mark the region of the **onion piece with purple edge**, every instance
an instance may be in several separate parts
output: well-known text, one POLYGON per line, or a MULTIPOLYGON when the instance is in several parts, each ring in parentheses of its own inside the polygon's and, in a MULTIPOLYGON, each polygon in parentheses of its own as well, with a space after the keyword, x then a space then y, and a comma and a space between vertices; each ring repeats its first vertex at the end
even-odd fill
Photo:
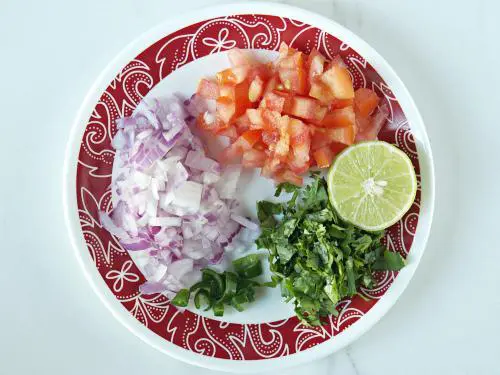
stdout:
POLYGON ((247 246, 244 239, 257 237, 248 235, 248 231, 258 232, 259 227, 254 223, 235 211, 238 205, 234 199, 241 170, 239 166, 231 165, 223 169, 217 161, 206 156, 201 140, 193 134, 186 123, 186 119, 196 117, 199 113, 212 110, 214 104, 195 96, 183 103, 177 96, 141 101, 130 117, 122 118, 117 121, 117 132, 111 143, 116 150, 115 165, 117 169, 111 186, 114 209, 110 212, 99 212, 99 219, 102 226, 118 239, 124 249, 133 252, 143 252, 147 262, 141 268, 147 281, 139 287, 142 294, 164 293, 170 298, 181 289, 187 287, 200 277, 200 269, 208 265, 217 264, 224 260, 224 252, 247 246), (235 239, 243 227, 244 238, 235 239))

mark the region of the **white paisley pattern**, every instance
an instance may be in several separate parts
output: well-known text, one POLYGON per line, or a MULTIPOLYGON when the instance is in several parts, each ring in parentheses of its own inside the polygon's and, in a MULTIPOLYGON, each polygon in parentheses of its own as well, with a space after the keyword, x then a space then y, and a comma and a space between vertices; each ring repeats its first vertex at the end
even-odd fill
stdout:
MULTIPOLYGON (((346 44, 323 31, 300 22, 281 17, 258 15, 241 15, 207 20, 184 28, 154 43, 126 65, 101 95, 88 122, 82 139, 77 169, 77 200, 81 226, 89 253, 102 277, 116 297, 135 318, 161 337, 179 346, 202 355, 235 360, 254 360, 286 356, 309 348, 331 339, 361 318, 384 294, 398 274, 394 272, 381 272, 375 275, 378 283, 375 288, 361 291, 372 300, 366 301, 358 297, 340 303, 338 317, 330 316, 322 327, 304 327, 295 317, 270 323, 254 324, 234 324, 203 317, 188 311, 181 311, 170 304, 167 298, 160 294, 143 296, 138 289, 145 279, 128 254, 121 247, 117 240, 100 226, 98 211, 111 211, 111 196, 110 185, 114 151, 111 145, 111 140, 116 131, 116 119, 129 115, 144 96, 162 79, 179 67, 201 57, 236 47, 243 48, 277 50, 283 41, 308 53, 315 48, 331 59, 340 53, 347 65, 356 87, 369 87, 375 90, 390 109, 389 121, 380 134, 380 138, 395 144, 409 155, 418 173, 418 155, 410 127, 394 94, 369 64, 346 44)), ((405 256, 410 252, 412 240, 416 232, 420 205, 420 174, 416 201, 409 213, 388 231, 385 241, 388 248, 405 256)))

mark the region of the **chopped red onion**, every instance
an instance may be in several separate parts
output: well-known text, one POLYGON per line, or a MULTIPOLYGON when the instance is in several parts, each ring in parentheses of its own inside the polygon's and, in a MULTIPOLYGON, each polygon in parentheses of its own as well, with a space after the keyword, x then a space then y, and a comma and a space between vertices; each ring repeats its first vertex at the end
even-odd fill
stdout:
POLYGON ((130 117, 117 120, 117 131, 112 143, 116 151, 116 172, 111 186, 114 208, 110 213, 100 212, 101 225, 120 240, 122 247, 129 251, 144 251, 149 259, 142 269, 147 282, 139 287, 143 294, 164 293, 169 297, 199 278, 199 269, 210 264, 220 264, 224 258, 224 251, 244 246, 243 241, 235 239, 243 226, 246 231, 257 228, 255 224, 235 212, 238 203, 234 199, 241 168, 232 165, 223 170, 218 162, 206 156, 201 140, 192 134, 185 120, 188 116, 195 117, 208 110, 213 112, 213 104, 195 96, 184 104, 175 97, 141 101, 130 117))

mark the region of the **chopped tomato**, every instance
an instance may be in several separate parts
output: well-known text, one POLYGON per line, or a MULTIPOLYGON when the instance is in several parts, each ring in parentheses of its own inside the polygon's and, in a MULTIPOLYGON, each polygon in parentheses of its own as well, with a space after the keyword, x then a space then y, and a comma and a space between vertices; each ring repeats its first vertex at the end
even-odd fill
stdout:
POLYGON ((264 130, 262 134, 262 139, 263 143, 269 147, 270 146, 275 144, 279 139, 279 135, 278 131, 274 130, 264 130))
POLYGON ((339 109, 351 106, 353 106, 354 102, 354 100, 352 99, 333 99, 333 101, 331 102, 329 107, 331 111, 332 110, 339 109))
POLYGON ((216 113, 218 118, 227 125, 235 114, 236 110, 234 101, 230 97, 222 96, 217 99, 216 104, 216 113))
POLYGON ((267 92, 260 103, 260 107, 270 109, 268 110, 276 111, 281 113, 285 104, 285 97, 282 96, 277 94, 273 91, 269 92, 267 92))
POLYGON ((234 141, 235 140, 238 138, 238 134, 235 128, 233 127, 224 127, 226 128, 221 128, 216 134, 221 136, 225 136, 234 141))
POLYGON ((279 112, 278 112, 265 109, 263 110, 262 111, 262 116, 264 127, 264 129, 269 130, 274 130, 279 128, 281 119, 282 117, 279 112))
POLYGON ((323 83, 327 86, 335 98, 340 99, 350 99, 354 98, 354 92, 352 80, 347 68, 339 63, 332 63, 330 68, 322 74, 320 78, 323 83))
POLYGON ((236 127, 238 132, 240 133, 250 128, 251 124, 250 120, 246 112, 245 114, 244 114, 236 119, 234 123, 236 127))
POLYGON ((333 151, 328 146, 324 146, 315 151, 314 150, 313 156, 315 160, 316 164, 319 168, 325 168, 331 165, 334 155, 333 151))
POLYGON ((311 142, 311 148, 313 151, 318 149, 327 145, 331 142, 329 138, 326 133, 326 129, 314 127, 310 127, 312 133, 311 142))
POLYGON ((308 76, 309 82, 314 82, 315 78, 319 76, 323 73, 324 69, 324 65, 326 61, 325 57, 316 49, 314 48, 311 52, 309 56, 307 61, 308 71, 308 76))
POLYGON ((251 82, 249 87, 248 96, 250 102, 257 102, 261 97, 263 93, 264 89, 264 82, 260 76, 256 76, 251 82))
POLYGON ((321 126, 329 128, 348 127, 353 127, 355 124, 355 115, 352 107, 347 107, 335 110, 327 114, 323 119, 320 124, 321 126))
POLYGON ((221 159, 226 162, 240 162, 247 168, 262 168, 261 174, 277 181, 302 185, 302 175, 313 165, 323 168, 328 167, 337 153, 358 139, 375 139, 388 114, 387 106, 374 113, 379 101, 373 90, 361 89, 354 92, 352 80, 347 67, 339 55, 329 62, 315 48, 307 55, 282 43, 280 47, 279 56, 275 63, 260 64, 245 51, 234 49, 228 52, 232 67, 216 74, 216 82, 205 79, 200 82, 197 93, 201 96, 216 100, 216 114, 206 113, 198 117, 198 127, 213 134, 229 137, 231 145, 222 152, 221 159))
POLYGON ((291 107, 288 113, 289 114, 306 120, 310 120, 316 122, 320 122, 323 118, 327 112, 327 108, 320 105, 319 101, 308 97, 295 96, 293 98, 291 107))
POLYGON ((374 115, 373 115, 368 127, 361 132, 356 135, 356 141, 372 140, 376 140, 379 133, 383 126, 386 122, 389 114, 389 110, 388 105, 384 103, 374 115))
POLYGON ((346 145, 350 145, 354 143, 355 137, 356 135, 354 126, 348 126, 350 127, 332 128, 328 129, 326 133, 330 142, 336 142, 341 143, 346 145))
POLYGON ((265 152, 254 149, 243 152, 243 156, 242 159, 242 163, 243 167, 250 168, 262 168, 267 158, 267 156, 265 152))
POLYGON ((248 116, 250 123, 250 128, 253 129, 260 129, 264 128, 264 122, 262 118, 262 111, 259 109, 247 109, 246 114, 248 116))
POLYGON ((281 166, 281 164, 280 160, 276 158, 268 157, 264 163, 264 164, 261 171, 261 175, 265 177, 272 178, 276 172, 280 170, 281 166))
POLYGON ((280 172, 275 175, 275 180, 278 182, 288 182, 297 186, 302 186, 303 184, 303 178, 299 175, 289 170, 285 170, 281 172, 280 172))
POLYGON ((310 131, 307 125, 300 120, 291 118, 289 122, 289 126, 288 130, 290 135, 290 141, 292 145, 297 145, 305 143, 310 137, 310 131))
POLYGON ((278 84, 278 78, 276 77, 271 77, 265 86, 264 93, 265 94, 274 90, 275 90, 278 84))
POLYGON ((234 86, 234 90, 235 112, 234 116, 238 117, 244 114, 247 109, 251 107, 251 103, 250 103, 248 94, 249 90, 249 85, 247 81, 244 81, 234 86))
POLYGON ((249 69, 247 66, 237 66, 237 67, 226 69, 217 73, 216 76, 217 81, 220 85, 229 84, 237 84, 242 82, 246 79, 249 69))
POLYGON ((280 60, 278 66, 278 75, 282 84, 286 90, 295 93, 302 95, 306 94, 307 86, 307 75, 305 70, 304 57, 303 52, 294 52, 290 54, 288 50, 288 55, 280 60))
POLYGON ((216 82, 209 80, 205 79, 201 79, 198 85, 197 92, 197 94, 206 99, 216 99, 219 95, 219 88, 216 82))
POLYGON ((365 88, 361 88, 356 90, 354 96, 354 106, 357 114, 363 117, 368 117, 374 111, 377 106, 379 102, 379 98, 376 93, 372 90, 365 88))
POLYGON ((327 85, 320 80, 316 79, 311 82, 311 86, 309 92, 309 96, 316 99, 323 105, 329 105, 336 100, 335 98, 327 85))
POLYGON ((197 119, 197 123, 200 128, 204 130, 216 133, 217 132, 226 127, 228 126, 222 122, 222 121, 212 114, 208 113, 210 112, 206 112, 201 114, 200 114, 197 119))
POLYGON ((259 130, 247 130, 241 135, 237 141, 241 141, 241 146, 246 150, 247 150, 253 147, 257 142, 261 140, 261 133, 263 133, 259 130))
POLYGON ((289 152, 290 147, 290 143, 289 124, 290 120, 288 116, 282 116, 279 122, 279 139, 276 144, 274 150, 275 155, 278 159, 282 160, 286 160, 289 152))
POLYGON ((348 145, 341 143, 336 142, 332 142, 330 145, 330 148, 335 155, 336 155, 342 151, 346 148, 348 147, 348 145))

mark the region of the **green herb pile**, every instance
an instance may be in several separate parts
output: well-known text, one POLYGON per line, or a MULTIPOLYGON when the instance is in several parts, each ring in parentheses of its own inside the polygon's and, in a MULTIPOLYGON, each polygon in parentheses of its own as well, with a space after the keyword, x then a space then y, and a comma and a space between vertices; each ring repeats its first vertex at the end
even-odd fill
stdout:
POLYGON ((194 304, 197 309, 203 309, 206 311, 212 309, 215 316, 223 316, 225 305, 229 305, 239 311, 244 311, 244 304, 255 300, 255 288, 261 286, 270 286, 269 283, 262 284, 252 279, 262 274, 262 267, 260 258, 258 254, 251 254, 233 261, 234 272, 227 271, 220 273, 208 268, 202 269, 202 280, 194 285, 189 289, 183 289, 178 292, 171 302, 174 306, 187 307, 191 294, 194 295, 194 304))
POLYGON ((313 182, 302 188, 287 183, 278 185, 275 196, 279 197, 282 191, 293 194, 287 203, 278 203, 260 201, 257 205, 262 234, 256 241, 258 248, 268 249, 270 265, 274 282, 280 284, 282 296, 288 301, 294 301, 296 314, 306 325, 321 325, 321 318, 331 314, 337 315, 336 304, 344 298, 354 296, 360 286, 371 288, 377 284, 373 276, 374 270, 400 270, 404 265, 404 260, 399 254, 389 251, 381 243, 384 232, 367 232, 341 220, 329 202, 326 180, 316 174, 312 174, 313 182))

